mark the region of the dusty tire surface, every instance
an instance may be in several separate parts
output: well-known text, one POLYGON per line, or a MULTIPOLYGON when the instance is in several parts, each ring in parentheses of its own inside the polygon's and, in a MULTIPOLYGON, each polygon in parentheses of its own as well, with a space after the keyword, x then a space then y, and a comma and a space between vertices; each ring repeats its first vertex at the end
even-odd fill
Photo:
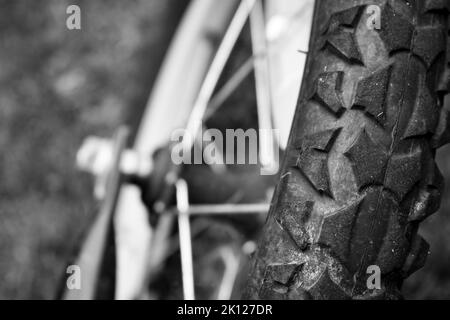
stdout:
POLYGON ((443 99, 449 88, 448 20, 450 0, 398 0, 376 1, 317 0, 309 51, 303 82, 279 182, 272 201, 271 208, 254 257, 245 298, 260 299, 400 299, 402 280, 424 265, 430 246, 417 232, 420 222, 439 208, 443 179, 434 161, 435 149, 449 141, 448 112, 443 106, 443 99), (373 268, 380 268, 381 289, 367 286, 373 268), (372 4, 379 8, 380 28, 368 26, 374 14, 372 4))

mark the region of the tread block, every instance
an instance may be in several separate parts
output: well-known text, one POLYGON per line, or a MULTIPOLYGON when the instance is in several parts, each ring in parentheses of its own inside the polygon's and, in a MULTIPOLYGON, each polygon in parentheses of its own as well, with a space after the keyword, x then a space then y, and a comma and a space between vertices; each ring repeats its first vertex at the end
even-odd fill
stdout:
POLYGON ((351 162, 355 177, 359 188, 372 184, 379 185, 383 183, 385 169, 388 159, 388 155, 384 148, 373 141, 367 133, 365 129, 362 129, 357 138, 347 151, 343 153, 351 162))
POLYGON ((341 11, 332 14, 323 28, 322 34, 326 34, 322 47, 322 49, 329 47, 331 50, 341 58, 348 61, 348 62, 363 65, 361 53, 358 46, 355 34, 358 23, 365 7, 366 6, 357 6, 341 11))
POLYGON ((386 171, 385 186, 397 195, 400 200, 407 194, 416 182, 420 180, 422 173, 422 153, 421 148, 417 147, 406 154, 394 154, 390 159, 386 171))
POLYGON ((298 149, 305 150, 313 149, 319 151, 325 152, 329 152, 335 140, 341 129, 340 127, 335 129, 330 129, 318 132, 304 137, 300 139, 298 139, 294 142, 294 146, 298 149))
POLYGON ((409 221, 421 221, 425 219, 430 215, 438 210, 440 206, 440 200, 442 192, 444 188, 444 179, 439 169, 434 161, 428 164, 428 166, 426 169, 427 174, 424 180, 424 185, 417 192, 415 197, 415 201, 410 207, 408 218, 409 221))
POLYGON ((288 292, 289 288, 283 285, 276 282, 266 281, 264 281, 259 291, 258 296, 259 299, 268 300, 286 300, 286 296, 288 292))
POLYGON ((349 295, 344 291, 337 284, 333 282, 329 275, 328 269, 325 269, 321 274, 318 280, 307 290, 310 295, 316 300, 345 300, 350 299, 349 295))
POLYGON ((305 226, 310 216, 314 206, 314 202, 308 201, 299 205, 290 205, 282 211, 276 218, 277 221, 283 229, 288 233, 291 238, 300 249, 301 250, 307 249, 310 243, 309 236, 305 226))
POLYGON ((416 235, 412 241, 410 251, 403 267, 403 271, 405 276, 406 277, 413 273, 424 266, 427 257, 429 252, 429 245, 420 235, 416 235))
POLYGON ((426 176, 426 185, 434 188, 440 191, 441 193, 444 188, 444 178, 440 170, 435 162, 433 160, 433 162, 429 164, 432 165, 432 169, 427 171, 431 173, 426 176))
POLYGON ((392 66, 390 65, 382 69, 374 72, 368 76, 358 81, 356 92, 353 104, 353 108, 362 108, 378 122, 384 125, 385 115, 385 106, 388 87, 392 71, 392 66))
POLYGON ((328 168, 328 157, 327 153, 320 152, 316 150, 308 150, 301 153, 297 160, 297 167, 303 172, 315 189, 328 195, 331 196, 328 168))
POLYGON ((359 277, 366 278, 366 271, 367 267, 375 262, 383 245, 384 239, 386 235, 391 215, 395 213, 395 202, 390 194, 380 187, 378 188, 369 190, 361 203, 358 214, 352 231, 351 240, 349 244, 349 256, 347 263, 349 270, 353 272, 358 272, 358 283, 365 286, 365 280, 359 278, 359 277))
POLYGON ((438 91, 444 92, 446 93, 450 92, 450 67, 448 66, 441 74, 441 76, 438 82, 438 91))
POLYGON ((441 195, 438 189, 426 189, 428 188, 419 190, 418 194, 415 201, 410 210, 408 217, 408 221, 417 221, 419 222, 424 220, 430 215, 438 210, 440 202, 441 195))
POLYGON ((260 299, 277 300, 286 300, 289 293, 291 284, 290 283, 294 279, 296 275, 302 267, 302 264, 292 263, 286 264, 269 264, 266 268, 264 273, 264 277, 263 284, 258 295, 260 299))
POLYGON ((329 72, 320 74, 315 82, 314 87, 315 87, 313 97, 316 100, 335 114, 340 115, 345 109, 343 104, 342 95, 342 84, 344 72, 340 71, 335 72, 329 72))
POLYGON ((337 12, 332 14, 328 20, 327 24, 322 29, 322 34, 326 33, 327 31, 332 32, 336 31, 340 27, 356 28, 362 13, 365 6, 356 6, 351 8, 337 12))
MULTIPOLYGON (((351 240, 352 233, 354 225, 361 202, 361 200, 358 200, 346 207, 324 217, 319 239, 318 240, 318 244, 324 246, 329 247, 343 265, 345 265, 348 258, 350 248, 349 244, 351 240)), ((350 266, 346 265, 347 269, 350 266)))
MULTIPOLYGON (((382 238, 382 244, 379 250, 374 264, 379 266, 382 274, 389 274, 396 270, 400 270, 407 256, 407 250, 409 243, 408 239, 406 235, 407 231, 407 219, 401 212, 396 202, 395 202, 392 197, 389 199, 391 203, 389 207, 390 211, 387 212, 387 221, 384 232, 384 238, 382 232, 374 236, 382 238)), ((383 215, 386 213, 382 212, 379 214, 383 215)))
POLYGON ((355 36, 354 31, 348 31, 341 30, 333 32, 327 35, 323 48, 330 46, 332 51, 333 51, 340 57, 352 63, 355 63, 363 65, 362 58, 355 36))
POLYGON ((379 30, 379 34, 383 42, 384 42, 385 48, 389 53, 400 50, 409 50, 411 45, 414 28, 413 24, 404 17, 399 13, 394 11, 394 9, 388 3, 382 8, 381 17, 381 29, 379 30))
POLYGON ((422 61, 424 61, 428 69, 439 54, 445 51, 445 38, 446 36, 445 31, 443 28, 431 26, 425 26, 423 27, 417 27, 414 34, 412 52, 416 55, 420 57, 422 61))
POLYGON ((266 270, 265 279, 270 279, 284 285, 287 285, 293 274, 301 265, 294 263, 290 264, 271 264, 267 266, 266 270))
POLYGON ((443 108, 442 108, 438 122, 437 129, 436 127, 436 132, 432 139, 432 144, 433 148, 438 148, 450 142, 450 110, 443 108))
POLYGON ((328 195, 332 196, 329 184, 328 161, 328 153, 341 129, 340 128, 322 131, 305 137, 295 143, 296 148, 299 149, 299 154, 295 166, 303 172, 315 189, 328 195))
POLYGON ((418 97, 415 104, 414 109, 404 134, 402 138, 407 138, 425 135, 430 133, 432 134, 435 132, 438 121, 438 108, 436 99, 431 94, 427 86, 425 85, 420 85, 421 89, 418 97))
POLYGON ((417 191, 414 197, 414 202, 409 206, 408 221, 422 221, 430 215, 438 210, 440 206, 440 200, 442 192, 444 188, 444 179, 439 169, 434 161, 430 162, 425 170, 426 174, 422 186, 417 191))

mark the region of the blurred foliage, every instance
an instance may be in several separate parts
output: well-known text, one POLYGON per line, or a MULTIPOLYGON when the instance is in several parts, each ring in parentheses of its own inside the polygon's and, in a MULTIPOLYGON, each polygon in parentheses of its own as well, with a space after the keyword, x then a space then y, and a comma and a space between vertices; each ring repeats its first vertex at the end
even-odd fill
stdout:
POLYGON ((146 0, 124 1, 114 0, 78 1, 45 0, 35 1, 21 0, 17 1, 1 0, 0 5, 0 147, 1 152, 0 165, 0 298, 22 299, 27 298, 46 299, 53 298, 59 280, 65 270, 65 265, 86 226, 92 219, 95 207, 92 197, 90 179, 76 170, 74 164, 76 152, 84 137, 91 134, 110 136, 120 122, 136 123, 145 105, 154 78, 179 17, 187 1, 146 0), (82 9, 82 31, 69 31, 66 27, 66 9, 69 4, 79 4, 82 9))
MULTIPOLYGON (((0 299, 52 299, 66 264, 95 211, 90 179, 77 171, 74 166, 75 154, 84 137, 91 134, 108 136, 123 122, 136 124, 145 105, 147 97, 169 40, 187 0, 144 0, 122 1, 116 0, 74 1, 60 0, 0 0, 0 151, 0 273, 0 299), (69 4, 79 4, 82 9, 82 31, 70 31, 65 28, 66 9, 69 4)), ((425 267, 406 282, 405 289, 407 298, 450 298, 450 220, 449 216, 450 200, 448 191, 444 195, 440 212, 429 219, 422 227, 423 235, 431 244, 432 252, 425 267)), ((450 186, 450 148, 444 148, 438 155, 440 167, 450 186)))

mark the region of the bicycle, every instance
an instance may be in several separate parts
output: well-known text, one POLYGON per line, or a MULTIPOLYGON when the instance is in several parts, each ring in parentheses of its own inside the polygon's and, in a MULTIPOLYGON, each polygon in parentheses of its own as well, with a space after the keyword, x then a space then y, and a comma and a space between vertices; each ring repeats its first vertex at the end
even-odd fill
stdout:
MULTIPOLYGON (((435 149, 448 142, 447 111, 443 106, 444 95, 448 90, 449 51, 446 46, 449 6, 446 1, 315 1, 309 49, 295 48, 297 58, 308 52, 303 80, 289 80, 291 96, 302 82, 297 109, 277 122, 286 124, 293 118, 288 142, 272 137, 260 139, 259 152, 260 164, 266 168, 274 165, 272 148, 286 148, 279 179, 270 207, 261 201, 274 182, 269 181, 256 197, 261 203, 224 205, 191 205, 185 180, 179 179, 182 169, 170 162, 168 139, 175 128, 183 127, 196 138, 205 116, 211 116, 254 68, 259 128, 273 129, 274 105, 279 106, 280 83, 272 80, 276 70, 287 70, 278 63, 274 71, 271 44, 276 43, 275 52, 282 50, 277 40, 301 19, 292 2, 247 0, 219 2, 210 0, 197 0, 191 6, 179 29, 147 108, 132 150, 125 150, 126 132, 119 130, 114 147, 99 140, 83 148, 80 157, 85 159, 98 157, 103 145, 109 165, 93 165, 93 161, 84 161, 85 166, 99 176, 96 191, 104 200, 103 211, 91 233, 102 239, 86 241, 86 248, 98 246, 88 257, 97 257, 87 291, 82 291, 78 298, 95 298, 107 236, 115 230, 117 242, 117 266, 115 299, 139 298, 150 280, 158 273, 171 250, 168 246, 174 215, 167 212, 177 213, 183 282, 184 299, 195 299, 189 216, 197 214, 258 213, 269 212, 256 253, 245 298, 316 299, 400 299, 401 280, 422 266, 428 249, 426 242, 417 235, 418 223, 438 209, 442 179, 433 161, 435 149), (250 15, 253 54, 220 90, 215 89, 235 43, 250 15), (381 269, 381 286, 374 289, 367 288, 367 268, 374 265, 381 269), (368 11, 369 5, 378 8, 380 16, 379 29, 370 24, 374 11, 368 11), (155 231, 149 234, 147 208, 152 211, 150 223, 155 231), (127 225, 133 236, 123 239, 127 225), (189 102, 185 108, 177 107, 180 100, 189 102), (190 74, 189 83, 183 81, 182 74, 190 74), (177 210, 172 210, 174 194, 177 210), (122 184, 123 178, 134 184, 122 184)), ((236 262, 224 273, 225 283, 234 283, 237 276, 236 262)), ((233 290, 223 284, 216 296, 230 299, 233 290)), ((184 139, 180 142, 189 148, 198 142, 194 139, 184 139)), ((247 256, 253 251, 251 243, 244 243, 247 256)), ((223 167, 211 166, 212 171, 221 174, 223 167)))

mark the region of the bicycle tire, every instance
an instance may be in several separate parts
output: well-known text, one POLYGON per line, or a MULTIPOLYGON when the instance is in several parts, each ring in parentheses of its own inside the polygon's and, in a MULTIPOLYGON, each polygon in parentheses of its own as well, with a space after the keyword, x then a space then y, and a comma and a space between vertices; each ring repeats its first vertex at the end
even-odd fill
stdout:
POLYGON ((309 52, 299 98, 279 181, 251 269, 250 277, 244 297, 254 299, 400 299, 402 280, 425 264, 429 246, 417 232, 419 223, 439 208, 443 179, 434 161, 435 150, 449 141, 448 112, 443 106, 443 99, 449 88, 448 16, 450 5, 448 0, 406 0, 370 1, 316 0, 309 52), (371 265, 380 269, 380 287, 368 286, 371 265), (375 4, 380 10, 380 29, 368 25, 374 13, 366 9, 375 4))

